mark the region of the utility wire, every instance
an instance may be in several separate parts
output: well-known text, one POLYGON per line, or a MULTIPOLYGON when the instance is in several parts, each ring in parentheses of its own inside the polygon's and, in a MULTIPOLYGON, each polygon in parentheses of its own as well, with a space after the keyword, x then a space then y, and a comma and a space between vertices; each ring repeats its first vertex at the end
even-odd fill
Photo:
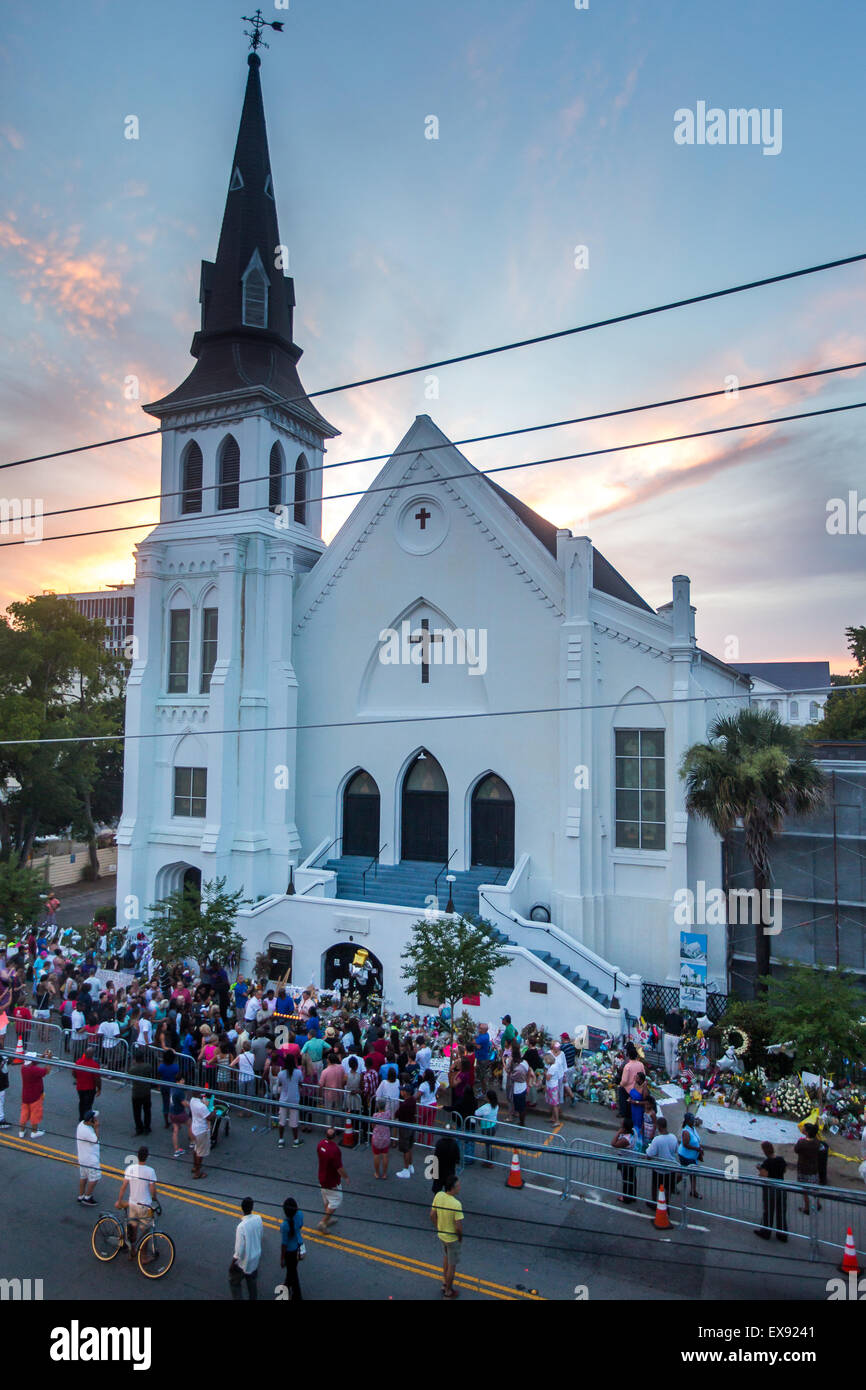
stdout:
MULTIPOLYGON (((425 446, 425 453, 491 441, 609 419, 666 407, 733 395, 725 388, 713 390, 575 417, 506 430, 425 446)), ((193 489, 185 488, 57 509, 41 514, 43 518, 186 496, 191 491, 202 494, 220 490, 224 484, 213 482, 193 489)), ((745 392, 865 368, 865 360, 857 362, 739 385, 736 392, 745 392)), ((417 455, 418 447, 383 454, 356 458, 304 468, 305 476, 324 472, 329 470, 417 455)), ((294 475, 295 470, 288 470, 278 475, 268 473, 242 479, 243 486, 271 480, 277 475, 281 481, 294 475)), ((207 514, 199 512, 184 514, 191 516, 207 514)))
MULTIPOLYGON (((866 407, 866 400, 839 406, 821 408, 813 411, 798 412, 740 424, 717 427, 654 439, 505 465, 439 476, 424 480, 424 486, 431 486, 474 477, 488 477, 495 474, 602 456, 661 445, 681 442, 778 424, 836 414, 866 407)), ((49 542, 152 528, 184 521, 183 516, 163 522, 158 519, 147 522, 102 528, 38 538, 40 545, 49 542)), ((333 501, 385 492, 393 493, 422 486, 416 479, 400 483, 384 484, 325 496, 321 501, 333 501)), ((232 517, 253 512, 262 513, 268 509, 260 506, 227 509, 223 512, 207 514, 192 514, 202 519, 224 515, 232 517)), ((26 538, 0 543, 0 548, 34 544, 34 538, 26 538)), ((243 479, 238 486, 245 486, 243 479)), ((287 510, 292 504, 284 504, 287 510)))
MULTIPOLYGON (((620 708, 621 700, 604 703, 451 713, 442 715, 423 713, 416 715, 337 721, 281 726, 239 727, 201 731, 204 736, 255 734, 350 728, 365 728, 371 726, 445 722, 468 719, 486 719, 532 715, 615 709, 620 708)), ((178 737, 175 731, 134 734, 125 733, 11 740, 0 740, 0 747, 9 747, 48 744, 92 743, 106 741, 119 742, 178 737)), ((629 702, 628 709, 667 704, 677 705, 750 699, 751 691, 737 693, 705 693, 701 695, 682 697, 665 697, 629 702)), ((827 686, 788 691, 788 695, 835 692, 841 687, 827 686)), ((865 684, 842 687, 846 690, 866 689, 865 684)))
MULTIPOLYGON (((272 409, 376 384, 545 343, 693 305, 738 294, 758 288, 799 278, 865 261, 866 252, 742 283, 722 289, 695 295, 548 333, 376 375, 293 397, 285 397, 269 404, 272 409)), ((165 432, 156 429, 67 448, 2 464, 0 468, 14 467, 112 445, 165 432)), ((250 418, 247 412, 240 418, 250 418)), ((181 426, 169 426, 175 430, 181 426)))

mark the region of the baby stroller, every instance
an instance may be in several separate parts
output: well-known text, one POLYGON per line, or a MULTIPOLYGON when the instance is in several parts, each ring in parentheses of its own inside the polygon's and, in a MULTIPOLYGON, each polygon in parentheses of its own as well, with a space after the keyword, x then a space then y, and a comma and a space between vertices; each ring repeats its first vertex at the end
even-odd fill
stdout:
POLYGON ((228 1103, 223 1100, 215 1099, 212 1110, 213 1118, 211 1133, 211 1150, 216 1148, 221 1134, 228 1139, 231 1124, 228 1103))

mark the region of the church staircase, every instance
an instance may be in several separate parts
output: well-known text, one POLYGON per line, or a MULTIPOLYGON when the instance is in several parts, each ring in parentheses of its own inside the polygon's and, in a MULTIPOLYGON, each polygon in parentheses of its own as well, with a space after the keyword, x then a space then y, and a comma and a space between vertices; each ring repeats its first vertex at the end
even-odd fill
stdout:
MULTIPOLYGON (((434 889, 434 881, 441 866, 423 861, 403 861, 395 865, 370 865, 370 860, 363 857, 344 856, 326 861, 325 867, 337 875, 337 899, 423 909, 428 906, 428 898, 436 892, 440 911, 444 911, 448 900, 448 886, 443 872, 434 889)), ((479 915, 479 887, 492 883, 508 870, 477 866, 468 871, 456 872, 452 892, 455 911, 465 914, 479 915)), ((548 950, 529 948, 534 956, 605 1008, 611 1008, 611 998, 548 950)), ((497 927, 491 926, 490 934, 497 943, 507 947, 519 944, 497 927)))
MULTIPOLYGON (((448 886, 444 872, 439 875, 438 884, 433 883, 442 865, 423 861, 403 861, 395 865, 375 865, 369 869, 370 859, 354 856, 344 856, 326 861, 325 867, 337 875, 337 898, 423 909, 428 906, 428 898, 436 893, 440 910, 444 911, 448 900, 448 886)), ((479 886, 496 882, 497 876, 507 875, 509 871, 477 865, 470 870, 456 873, 452 896, 456 912, 464 914, 479 914, 479 886)))
MULTIPOLYGON (((529 948, 532 954, 605 1008, 611 1008, 611 997, 599 990, 549 951, 529 948)), ((492 925, 489 933, 496 942, 503 946, 513 946, 517 944, 505 933, 492 925)))

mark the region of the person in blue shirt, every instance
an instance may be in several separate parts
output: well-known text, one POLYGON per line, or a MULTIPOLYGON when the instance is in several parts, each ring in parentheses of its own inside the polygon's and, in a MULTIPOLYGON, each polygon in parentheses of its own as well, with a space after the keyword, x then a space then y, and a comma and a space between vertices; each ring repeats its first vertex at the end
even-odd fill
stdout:
POLYGON ((692 1114, 688 1113, 684 1117, 680 1143, 677 1151, 680 1164, 684 1169, 688 1169, 690 1174, 690 1197, 700 1200, 700 1195, 697 1190, 696 1166, 703 1152, 698 1133, 698 1122, 692 1114))
POLYGON ((238 1014, 242 1015, 245 1009, 246 1003, 249 996, 249 984, 243 977, 239 977, 234 987, 234 992, 235 1004, 238 1014))
POLYGON ((287 1289, 288 1297, 294 1300, 303 1300, 298 1277, 298 1264, 303 1244, 302 1232, 304 1217, 295 1199, 289 1196, 283 1203, 284 1218, 280 1227, 281 1253, 281 1264, 285 1270, 284 1283, 287 1289))
POLYGON ((482 1091, 486 1091, 489 1080, 491 1065, 491 1040, 487 1025, 482 1025, 476 1037, 475 1042, 476 1077, 481 1086, 482 1091))
POLYGON ((170 1048, 165 1053, 162 1061, 157 1069, 157 1078, 163 1083, 160 1087, 161 1097, 165 1128, 170 1128, 170 1122, 169 1118, 170 1108, 171 1083, 177 1082, 180 1074, 180 1069, 173 1052, 170 1048))

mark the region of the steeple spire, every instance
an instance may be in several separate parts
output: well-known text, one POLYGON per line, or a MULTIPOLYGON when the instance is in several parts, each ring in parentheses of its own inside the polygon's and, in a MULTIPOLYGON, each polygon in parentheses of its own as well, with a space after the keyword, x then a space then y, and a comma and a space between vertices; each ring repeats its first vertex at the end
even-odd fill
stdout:
POLYGON ((262 387, 271 398, 302 398, 285 407, 329 438, 337 434, 306 397, 295 366, 303 352, 293 341, 294 281, 283 274, 286 252, 280 238, 260 77, 261 59, 255 50, 248 54, 248 76, 215 262, 201 262, 201 327, 192 340, 191 352, 198 360, 190 375, 174 392, 146 409, 159 416, 165 408, 228 393, 250 395, 251 388, 262 387))

